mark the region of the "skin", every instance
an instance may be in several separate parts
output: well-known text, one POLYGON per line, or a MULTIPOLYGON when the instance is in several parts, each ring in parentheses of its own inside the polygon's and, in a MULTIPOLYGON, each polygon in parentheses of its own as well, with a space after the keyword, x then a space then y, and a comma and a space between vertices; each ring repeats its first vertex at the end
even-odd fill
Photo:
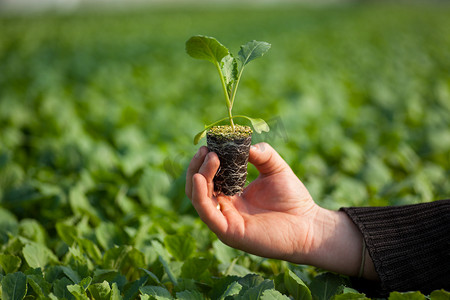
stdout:
MULTIPOLYGON (((259 176, 245 188, 242 194, 233 196, 215 195, 213 189, 213 178, 219 167, 220 163, 216 154, 210 151, 204 146, 200 148, 191 161, 187 171, 186 184, 186 193, 201 218, 222 242, 230 246, 259 256, 283 260, 298 264, 307 264, 345 275, 354 276, 358 274, 362 257, 362 234, 355 225, 344 212, 324 209, 316 204, 307 190, 288 165, 272 147, 264 142, 251 147, 249 160, 259 171, 259 176)), ((366 249, 364 273, 363 277, 370 280, 379 280, 371 259, 366 249)))

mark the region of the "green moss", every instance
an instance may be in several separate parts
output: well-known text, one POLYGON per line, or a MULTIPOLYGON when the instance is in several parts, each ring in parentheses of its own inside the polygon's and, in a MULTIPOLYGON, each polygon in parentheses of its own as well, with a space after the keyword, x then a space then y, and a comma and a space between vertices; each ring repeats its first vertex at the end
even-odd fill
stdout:
POLYGON ((235 125, 234 128, 234 132, 230 125, 226 125, 224 126, 215 126, 210 129, 207 134, 226 139, 236 139, 243 138, 251 136, 252 132, 252 129, 248 126, 235 125))

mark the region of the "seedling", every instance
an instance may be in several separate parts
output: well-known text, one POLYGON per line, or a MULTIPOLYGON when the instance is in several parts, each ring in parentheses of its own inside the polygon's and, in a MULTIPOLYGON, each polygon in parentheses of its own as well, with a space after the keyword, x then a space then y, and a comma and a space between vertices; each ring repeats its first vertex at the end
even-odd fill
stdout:
POLYGON ((238 86, 245 66, 251 61, 262 56, 270 49, 271 45, 267 42, 255 41, 251 41, 241 46, 237 57, 233 57, 228 49, 214 38, 212 37, 198 35, 190 38, 186 43, 186 51, 192 58, 207 60, 214 64, 219 74, 220 80, 225 98, 228 116, 213 123, 205 126, 205 128, 194 137, 194 144, 197 144, 206 134, 209 129, 227 120, 229 123, 233 132, 235 131, 234 118, 244 118, 250 121, 254 130, 258 133, 269 131, 269 127, 263 119, 259 118, 253 118, 243 115, 232 116, 232 110, 234 103, 238 86))
POLYGON ((222 193, 228 196, 232 196, 238 193, 241 193, 246 182, 247 172, 247 165, 251 143, 252 129, 248 126, 242 126, 234 123, 234 118, 244 118, 250 121, 254 130, 258 133, 269 131, 269 127, 263 119, 257 118, 252 118, 242 115, 233 116, 232 111, 238 86, 244 69, 247 64, 254 59, 262 56, 269 50, 271 45, 265 42, 252 41, 247 43, 241 47, 237 57, 232 56, 229 50, 214 38, 205 36, 193 36, 186 43, 186 50, 188 54, 194 58, 206 60, 214 64, 218 72, 224 95, 228 116, 213 123, 205 126, 203 130, 196 135, 194 139, 194 144, 197 144, 202 137, 207 136, 207 145, 209 150, 214 152, 218 155, 220 162, 220 167, 214 178, 214 190, 218 193, 222 193), (229 125, 221 126, 217 125, 228 120, 229 125))

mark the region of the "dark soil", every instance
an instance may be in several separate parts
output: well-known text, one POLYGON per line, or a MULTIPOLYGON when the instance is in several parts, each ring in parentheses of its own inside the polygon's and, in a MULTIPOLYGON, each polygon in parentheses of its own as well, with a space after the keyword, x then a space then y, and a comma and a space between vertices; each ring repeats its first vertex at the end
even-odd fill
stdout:
POLYGON ((220 162, 220 166, 218 171, 214 178, 214 189, 216 193, 231 196, 241 193, 245 185, 247 178, 247 167, 249 152, 251 144, 251 138, 252 130, 247 126, 243 126, 235 125, 234 133, 230 126, 217 126, 212 128, 207 134, 207 146, 210 151, 214 152, 218 155, 220 162))

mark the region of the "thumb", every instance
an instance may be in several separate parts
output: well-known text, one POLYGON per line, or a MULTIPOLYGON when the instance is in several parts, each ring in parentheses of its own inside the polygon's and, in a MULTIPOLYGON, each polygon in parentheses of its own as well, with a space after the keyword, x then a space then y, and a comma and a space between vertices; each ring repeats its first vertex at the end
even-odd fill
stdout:
POLYGON ((290 168, 286 162, 282 158, 269 144, 265 143, 259 143, 252 146, 250 150, 249 161, 251 163, 256 167, 261 174, 266 176, 271 175, 282 172, 290 168))

